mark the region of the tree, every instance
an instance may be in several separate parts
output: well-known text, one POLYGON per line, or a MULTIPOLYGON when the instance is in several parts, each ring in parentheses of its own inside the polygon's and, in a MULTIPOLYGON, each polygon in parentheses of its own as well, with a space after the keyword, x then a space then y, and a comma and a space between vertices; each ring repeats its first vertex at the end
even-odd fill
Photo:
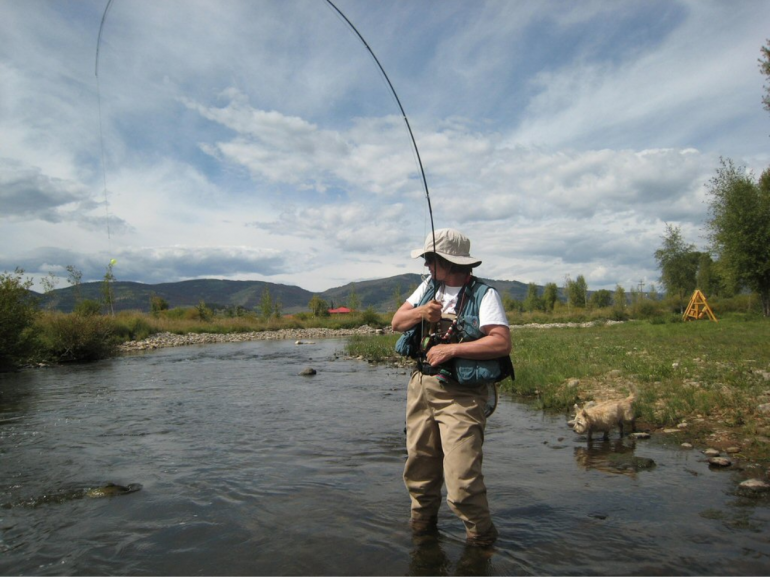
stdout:
POLYGON ((54 309, 59 300, 53 293, 60 279, 52 272, 49 272, 48 275, 40 280, 43 287, 44 293, 48 299, 46 301, 46 307, 52 310, 54 309))
POLYGON ((524 301, 524 307, 527 311, 532 312, 539 310, 544 310, 544 306, 543 301, 538 294, 538 289, 536 283, 529 283, 526 297, 524 301))
POLYGON ((624 288, 618 284, 613 295, 612 307, 613 315, 616 320, 622 320, 627 318, 626 312, 627 302, 624 288))
POLYGON ((735 167, 732 161, 722 159, 717 175, 710 181, 708 191, 711 196, 709 208, 711 217, 707 224, 713 251, 717 254, 722 268, 728 272, 728 276, 759 294, 762 301, 764 316, 770 316, 770 169, 765 170, 758 181, 742 167, 735 167))
POLYGON ((260 313, 262 318, 266 320, 270 318, 273 312, 273 304, 268 286, 265 284, 262 291, 260 303, 260 313))
POLYGON ((103 279, 102 290, 105 303, 108 307, 110 314, 114 316, 114 309, 113 305, 114 301, 114 297, 113 286, 115 279, 113 272, 113 268, 116 263, 116 259, 111 259, 107 266, 105 275, 103 279))
POLYGON ((347 305, 350 310, 355 311, 361 308, 361 301, 355 289, 355 284, 353 284, 347 298, 347 305))
POLYGON ((309 309, 313 312, 314 317, 321 317, 329 315, 328 311, 329 307, 328 303, 317 295, 314 295, 311 299, 308 305, 309 309))
POLYGON ((590 299, 590 303, 593 307, 598 308, 604 308, 610 306, 612 302, 612 293, 608 290, 602 289, 596 291, 591 295, 590 299))
POLYGON ((568 279, 567 282, 567 290, 568 300, 570 304, 576 307, 585 307, 587 298, 587 284, 583 275, 579 275, 575 281, 568 279))
POLYGON ((68 282, 74 287, 75 299, 77 303, 80 299, 80 286, 82 278, 82 272, 74 267, 73 265, 67 265, 66 269, 68 273, 68 282))
POLYGON ((150 297, 150 304, 151 314, 155 317, 159 317, 162 311, 166 311, 169 309, 169 305, 167 301, 163 298, 153 293, 150 297))
POLYGON ((404 298, 402 296, 401 290, 400 286, 396 286, 393 293, 393 301, 395 305, 394 310, 398 310, 404 302, 404 298))
POLYGON ((36 301, 31 297, 29 290, 32 285, 32 279, 23 279, 24 270, 17 268, 14 273, 6 273, 0 274, 0 367, 11 367, 17 364, 22 356, 28 349, 28 339, 30 339, 30 331, 38 311, 36 301))
POLYGON ((662 236, 663 246, 656 251, 654 255, 661 273, 660 281, 664 286, 668 295, 675 299, 679 306, 681 312, 683 312, 685 297, 689 297, 696 287, 696 274, 699 255, 694 245, 686 243, 682 236, 680 227, 666 224, 666 233, 662 236))
POLYGON ((549 283, 545 285, 543 295, 543 301, 546 312, 552 312, 558 299, 558 286, 554 283, 549 283))
POLYGON ((707 297, 717 294, 717 281, 713 266, 713 261, 708 252, 701 253, 699 258, 696 279, 696 287, 704 293, 707 297))
MULTIPOLYGON (((767 40, 768 45, 760 48, 762 56, 763 57, 758 60, 761 73, 770 80, 770 39, 767 40)), ((762 99, 763 105, 766 110, 770 111, 770 87, 765 85, 765 93, 762 99)))
POLYGON ((209 321, 213 314, 212 310, 207 306, 204 300, 200 300, 198 305, 194 309, 195 316, 201 321, 209 321))

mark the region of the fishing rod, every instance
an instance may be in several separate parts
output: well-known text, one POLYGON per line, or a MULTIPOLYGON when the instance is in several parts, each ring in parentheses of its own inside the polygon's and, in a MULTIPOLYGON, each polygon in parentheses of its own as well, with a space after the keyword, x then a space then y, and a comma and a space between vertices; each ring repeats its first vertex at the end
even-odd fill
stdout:
POLYGON ((417 144, 410 124, 405 111, 393 85, 379 60, 370 46, 359 31, 338 7, 330 0, 325 0, 341 17, 359 38, 369 52, 385 79, 397 103, 408 131, 417 159, 421 174, 427 202, 430 219, 432 239, 434 252, 436 248, 435 230, 431 202, 427 181, 417 144))
MULTIPOLYGON (((430 219, 432 243, 434 256, 436 253, 436 243, 435 230, 430 196, 425 172, 415 138, 405 111, 393 85, 379 60, 370 46, 359 31, 338 7, 330 0, 325 0, 339 15, 355 33, 369 52, 386 81, 398 105, 405 123, 416 155, 422 178, 430 219)), ((420 343, 424 343, 426 338, 430 340, 430 336, 435 334, 440 324, 430 323, 427 328, 425 323, 420 322, 420 332, 421 334, 420 343)), ((433 290, 434 300, 437 298, 440 284, 432 273, 431 278, 433 290)))

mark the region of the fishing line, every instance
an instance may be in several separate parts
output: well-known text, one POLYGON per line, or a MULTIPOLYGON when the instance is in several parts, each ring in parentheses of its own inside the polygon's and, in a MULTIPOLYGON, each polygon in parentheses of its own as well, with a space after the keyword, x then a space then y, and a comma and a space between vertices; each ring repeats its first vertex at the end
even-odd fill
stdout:
MULTIPOLYGON (((436 248, 435 229, 430 195, 425 172, 415 137, 406 113, 398 95, 391 81, 371 47, 360 32, 340 9, 330 0, 326 0, 327 4, 337 13, 357 36, 366 48, 385 79, 396 101, 408 131, 420 171, 428 209, 434 253, 436 248)), ((102 33, 107 15, 113 0, 108 0, 102 17, 97 40, 96 52, 95 73, 97 81, 97 97, 99 112, 99 122, 101 157, 105 203, 107 214, 107 222, 108 238, 110 238, 109 217, 109 205, 107 196, 106 169, 100 90, 99 73, 99 52, 102 33)))
POLYGON ((103 182, 103 192, 105 204, 106 221, 108 240, 108 249, 111 254, 111 241, 110 218, 106 171, 105 151, 103 131, 102 110, 100 91, 99 68, 99 58, 101 37, 105 21, 109 10, 113 0, 108 0, 102 17, 97 39, 95 62, 95 71, 97 94, 97 100, 98 108, 101 163, 103 182))

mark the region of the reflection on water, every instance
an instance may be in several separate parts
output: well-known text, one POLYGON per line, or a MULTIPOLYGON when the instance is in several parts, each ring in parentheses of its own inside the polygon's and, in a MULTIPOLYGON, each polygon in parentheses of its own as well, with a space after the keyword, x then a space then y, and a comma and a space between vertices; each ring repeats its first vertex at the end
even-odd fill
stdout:
POLYGON ((703 455, 645 441, 619 440, 587 442, 567 428, 563 417, 534 412, 504 396, 489 423, 485 451, 485 478, 500 540, 492 554, 465 547, 463 525, 445 507, 440 514, 438 535, 412 539, 408 526, 409 500, 402 481, 406 376, 403 372, 334 357, 344 343, 331 340, 298 347, 289 342, 257 342, 171 349, 91 364, 0 375, 0 572, 4 575, 447 575, 705 574, 754 575, 770 573, 767 503, 732 496, 732 472, 710 471, 703 455), (142 484, 141 491, 89 500, 84 492, 111 484, 142 484), (309 365, 319 371, 313 378, 297 375, 309 365))
POLYGON ((634 440, 629 438, 617 439, 618 440, 598 442, 594 440, 585 446, 575 446, 574 451, 574 456, 577 465, 586 470, 596 470, 607 473, 628 475, 632 478, 636 478, 638 472, 653 469, 656 465, 653 459, 644 457, 636 454, 636 444, 634 440))

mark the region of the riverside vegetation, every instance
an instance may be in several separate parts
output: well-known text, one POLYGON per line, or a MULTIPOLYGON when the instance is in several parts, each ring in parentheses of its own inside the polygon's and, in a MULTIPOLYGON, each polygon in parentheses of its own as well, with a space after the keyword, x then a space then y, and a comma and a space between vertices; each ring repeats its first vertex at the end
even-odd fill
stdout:
MULTIPOLYGON (((644 429, 667 431, 671 439, 730 449, 748 459, 770 462, 770 322, 755 312, 759 301, 745 295, 728 300, 710 302, 720 322, 699 321, 683 322, 670 303, 641 300, 629 307, 585 309, 558 303, 552 313, 510 311, 516 380, 504 382, 501 387, 547 411, 569 412, 575 403, 623 397, 633 390, 637 395, 638 425, 644 429)), ((389 332, 390 314, 380 314, 370 309, 345 315, 319 315, 305 312, 292 316, 261 316, 252 312, 237 316, 216 315, 205 306, 160 310, 153 313, 131 312, 101 315, 101 304, 84 299, 73 313, 40 310, 26 298, 26 285, 19 272, 1 275, 0 368, 100 359, 119 354, 122 345, 160 334, 242 336, 278 333, 298 338, 318 336, 317 328, 339 330, 348 335, 347 354, 374 362, 405 363, 395 357, 393 347, 398 336, 389 332), (386 328, 383 335, 360 335, 356 328, 386 328)))
MULTIPOLYGON (((542 325, 528 324, 512 326, 513 358, 517 379, 504 381, 500 387, 545 410, 568 413, 574 406, 592 400, 619 399, 634 391, 637 395, 636 408, 638 429, 664 432, 672 441, 685 442, 726 450, 748 460, 770 464, 770 323, 763 318, 730 315, 716 323, 704 321, 662 323, 658 320, 619 323, 591 322, 542 325)), ((349 353, 378 361, 399 363, 392 356, 395 335, 350 338, 349 353)))

